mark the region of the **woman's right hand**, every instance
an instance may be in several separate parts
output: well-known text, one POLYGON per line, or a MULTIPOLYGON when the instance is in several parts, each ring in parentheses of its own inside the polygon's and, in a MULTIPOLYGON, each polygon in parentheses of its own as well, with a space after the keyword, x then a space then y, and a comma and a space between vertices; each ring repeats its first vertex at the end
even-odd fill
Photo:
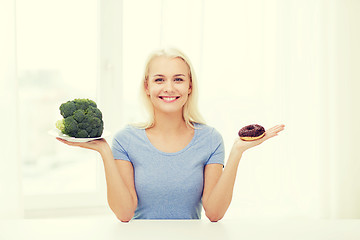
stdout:
POLYGON ((86 142, 73 142, 67 141, 63 139, 57 137, 56 139, 61 142, 70 146, 75 146, 87 149, 95 150, 101 154, 105 151, 109 149, 110 149, 110 147, 106 140, 103 138, 86 142))

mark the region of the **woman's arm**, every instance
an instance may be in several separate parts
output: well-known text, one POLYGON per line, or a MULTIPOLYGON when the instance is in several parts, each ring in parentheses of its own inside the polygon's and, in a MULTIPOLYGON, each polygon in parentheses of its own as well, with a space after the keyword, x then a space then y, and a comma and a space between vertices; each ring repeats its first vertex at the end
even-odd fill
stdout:
POLYGON ((284 130, 284 125, 278 125, 266 131, 265 137, 255 141, 242 141, 239 137, 235 142, 232 148, 226 165, 223 172, 222 169, 222 165, 218 164, 210 164, 205 167, 204 188, 202 201, 206 216, 213 222, 219 221, 225 214, 231 202, 238 166, 243 153, 248 149, 258 145, 267 140, 277 135, 280 131, 284 130))
POLYGON ((241 152, 237 153, 231 151, 229 158, 223 172, 222 165, 218 164, 210 164, 206 165, 204 175, 204 188, 202 200, 203 205, 206 215, 210 221, 215 222, 220 220, 225 214, 231 202, 232 198, 234 185, 236 177, 238 165, 242 154, 241 152))
POLYGON ((127 161, 118 160, 114 160, 111 149, 105 139, 97 140, 85 143, 79 143, 69 142, 65 140, 58 138, 58 140, 68 145, 72 146, 76 146, 88 149, 94 150, 100 153, 103 161, 107 186, 107 195, 108 203, 111 209, 119 220, 123 222, 127 222, 131 220, 134 214, 135 210, 137 206, 137 196, 135 191, 134 182, 133 167, 131 163, 127 161))
POLYGON ((99 154, 101 154, 103 160, 105 172, 107 187, 107 195, 108 203, 111 209, 120 221, 127 222, 131 220, 134 215, 137 205, 137 197, 134 185, 133 167, 131 163, 127 161, 119 160, 114 160, 111 149, 99 154))

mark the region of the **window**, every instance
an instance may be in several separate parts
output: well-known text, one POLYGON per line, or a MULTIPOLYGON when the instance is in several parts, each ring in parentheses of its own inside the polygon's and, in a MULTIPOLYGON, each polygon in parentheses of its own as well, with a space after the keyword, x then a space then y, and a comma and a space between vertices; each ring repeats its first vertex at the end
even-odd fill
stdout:
POLYGON ((26 209, 45 207, 46 204, 40 205, 33 199, 52 197, 63 200, 55 201, 48 200, 58 207, 64 207, 62 203, 64 199, 58 196, 69 196, 82 193, 91 194, 99 191, 98 176, 99 159, 95 152, 69 147, 56 141, 46 132, 55 127, 56 120, 62 119, 58 107, 62 103, 75 98, 88 98, 98 101, 97 92, 99 70, 98 65, 99 60, 98 41, 98 0, 78 0, 74 1, 46 0, 16 0, 17 58, 18 82, 20 142, 20 155, 22 160, 23 182, 23 193, 26 199, 25 204, 26 209))

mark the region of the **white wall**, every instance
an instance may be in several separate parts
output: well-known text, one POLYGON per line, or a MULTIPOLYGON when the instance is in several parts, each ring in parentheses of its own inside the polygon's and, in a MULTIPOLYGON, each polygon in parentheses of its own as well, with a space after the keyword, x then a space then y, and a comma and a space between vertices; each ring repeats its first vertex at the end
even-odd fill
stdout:
POLYGON ((336 28, 337 34, 335 46, 337 55, 336 56, 337 63, 336 84, 337 101, 333 107, 337 110, 335 128, 330 130, 335 131, 336 136, 335 143, 333 147, 337 149, 336 156, 336 174, 337 178, 334 185, 335 196, 334 207, 334 216, 342 218, 360 218, 360 162, 359 143, 360 129, 359 125, 360 119, 360 97, 359 93, 360 89, 360 70, 359 66, 360 58, 360 49, 359 45, 360 39, 360 29, 358 25, 360 21, 359 15, 360 9, 360 1, 337 1, 336 7, 337 23, 336 28))

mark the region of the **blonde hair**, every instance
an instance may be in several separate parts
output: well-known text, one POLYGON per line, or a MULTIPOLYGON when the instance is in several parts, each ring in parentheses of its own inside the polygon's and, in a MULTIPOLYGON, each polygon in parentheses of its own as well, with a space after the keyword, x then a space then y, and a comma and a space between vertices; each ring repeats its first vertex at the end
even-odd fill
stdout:
POLYGON ((183 117, 187 125, 192 128, 195 128, 193 123, 200 123, 204 124, 205 122, 202 117, 198 109, 197 103, 198 99, 198 85, 194 70, 192 65, 188 57, 183 53, 179 50, 174 48, 167 48, 163 49, 157 50, 150 54, 146 62, 145 69, 141 84, 140 94, 142 99, 144 103, 144 106, 148 114, 148 119, 146 122, 133 124, 135 126, 139 128, 144 128, 146 129, 154 126, 155 122, 154 109, 151 101, 149 97, 146 92, 146 85, 149 78, 149 74, 150 66, 151 62, 157 57, 163 56, 171 58, 180 58, 186 63, 189 68, 190 82, 192 89, 188 97, 188 99, 183 108, 183 117))

